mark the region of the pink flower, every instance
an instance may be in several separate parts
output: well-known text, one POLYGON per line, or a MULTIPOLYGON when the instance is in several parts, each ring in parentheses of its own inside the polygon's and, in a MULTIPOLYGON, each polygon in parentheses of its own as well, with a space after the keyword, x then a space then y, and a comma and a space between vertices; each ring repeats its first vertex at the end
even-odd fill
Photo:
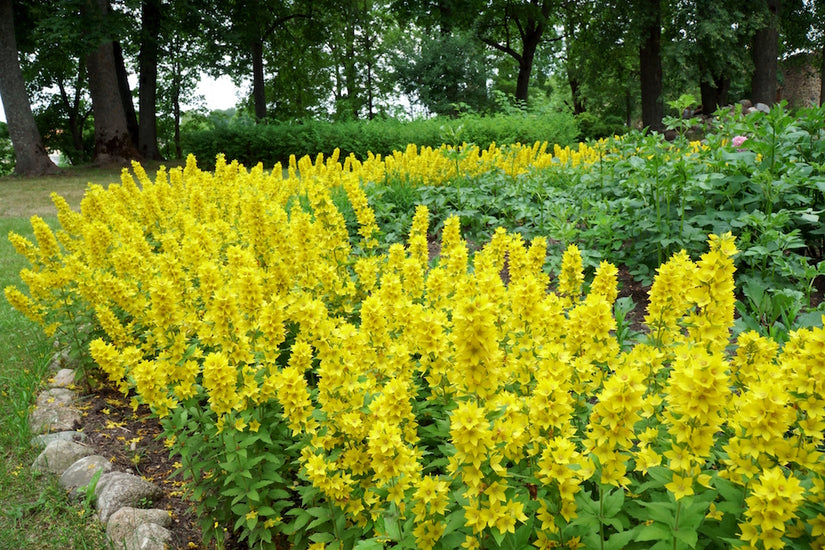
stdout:
POLYGON ((739 147, 748 139, 746 136, 736 135, 732 140, 732 145, 735 147, 739 147))

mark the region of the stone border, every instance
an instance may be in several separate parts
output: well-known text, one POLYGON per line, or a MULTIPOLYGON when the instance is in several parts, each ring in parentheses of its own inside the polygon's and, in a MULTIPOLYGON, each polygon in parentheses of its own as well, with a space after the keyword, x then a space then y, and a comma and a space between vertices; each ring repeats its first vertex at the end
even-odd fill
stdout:
POLYGON ((105 457, 95 454, 93 449, 84 443, 86 435, 76 429, 81 425, 82 415, 74 405, 78 397, 72 389, 75 379, 75 371, 65 367, 65 354, 56 354, 48 367, 54 374, 49 381, 49 388, 38 395, 36 405, 29 418, 32 433, 39 434, 30 441, 33 446, 45 448, 32 464, 32 470, 60 475, 59 485, 68 491, 69 498, 84 499, 90 504, 94 502, 97 518, 105 525, 107 537, 115 550, 165 550, 171 539, 171 517, 167 511, 160 509, 141 509, 142 504, 158 500, 163 495, 160 487, 133 474, 114 471, 110 461, 105 457))

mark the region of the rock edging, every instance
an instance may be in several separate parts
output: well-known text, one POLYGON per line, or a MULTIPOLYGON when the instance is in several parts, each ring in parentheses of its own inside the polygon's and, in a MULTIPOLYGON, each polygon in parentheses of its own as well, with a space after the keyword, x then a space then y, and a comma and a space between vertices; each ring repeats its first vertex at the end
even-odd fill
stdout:
POLYGON ((84 499, 95 506, 99 520, 105 525, 108 539, 116 550, 165 550, 172 535, 168 528, 171 524, 171 518, 165 509, 147 509, 143 506, 162 497, 162 488, 133 474, 114 471, 108 459, 94 453, 93 449, 84 443, 86 436, 80 431, 81 413, 73 406, 78 397, 72 389, 75 376, 73 369, 57 369, 61 363, 59 355, 49 367, 57 372, 50 380, 48 389, 39 394, 36 405, 29 418, 32 433, 40 434, 32 439, 32 446, 45 447, 32 465, 33 470, 60 475, 60 485, 69 492, 70 497, 84 499))

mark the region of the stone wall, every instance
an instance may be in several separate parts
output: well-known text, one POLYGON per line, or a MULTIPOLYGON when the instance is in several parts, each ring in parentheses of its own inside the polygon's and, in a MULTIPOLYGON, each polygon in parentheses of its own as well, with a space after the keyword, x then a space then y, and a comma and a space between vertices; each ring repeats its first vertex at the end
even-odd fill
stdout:
POLYGON ((777 90, 777 100, 787 100, 789 106, 794 108, 811 107, 818 107, 820 98, 820 86, 821 80, 819 71, 814 63, 818 64, 819 60, 809 59, 805 60, 797 57, 791 59, 779 68, 781 74, 779 86, 777 90))

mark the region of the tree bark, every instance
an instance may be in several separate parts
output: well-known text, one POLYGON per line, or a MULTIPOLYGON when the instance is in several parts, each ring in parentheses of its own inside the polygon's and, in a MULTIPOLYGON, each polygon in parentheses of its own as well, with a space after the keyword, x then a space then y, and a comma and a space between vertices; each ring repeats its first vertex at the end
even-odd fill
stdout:
MULTIPOLYGON (((509 36, 504 44, 488 37, 480 36, 482 42, 510 56, 518 62, 519 68, 517 76, 515 99, 526 104, 529 93, 529 85, 535 53, 542 39, 543 34, 546 28, 551 6, 551 2, 547 0, 532 0, 531 4, 540 8, 541 19, 534 19, 531 15, 522 23, 515 15, 513 18, 518 27, 521 44, 521 52, 516 51, 511 45, 509 36)), ((511 17, 508 10, 505 15, 506 19, 511 17)))
POLYGON ((751 98, 754 104, 761 103, 768 105, 773 105, 776 99, 777 79, 779 20, 779 15, 781 7, 781 0, 767 0, 767 18, 766 25, 754 33, 751 50, 754 67, 754 72, 752 78, 752 87, 751 98))
POLYGON ((661 55, 661 11, 660 0, 642 0, 642 12, 647 15, 647 20, 642 30, 642 42, 640 48, 640 77, 643 126, 652 131, 663 131, 664 105, 662 95, 663 85, 661 55))
MULTIPOLYGON (((135 146, 129 132, 125 110, 118 80, 113 41, 109 41, 100 44, 97 49, 88 55, 86 61, 89 78, 89 89, 93 105, 95 132, 95 142, 94 163, 99 165, 114 164, 124 164, 133 159, 139 159, 140 155, 135 146)), ((91 9, 99 10, 104 19, 108 11, 108 0, 89 0, 91 9)))
POLYGON ((571 92, 573 112, 574 115, 578 115, 584 113, 586 109, 580 93, 580 82, 576 78, 572 76, 570 69, 568 67, 568 82, 571 92))
POLYGON ((44 147, 42 138, 36 125, 25 87, 25 83, 20 66, 15 35, 12 0, 0 0, 0 93, 16 159, 15 172, 21 175, 33 176, 56 173, 60 170, 51 160, 44 147))
POLYGON ((713 114, 719 107, 727 104, 727 97, 730 85, 730 79, 723 77, 713 77, 712 82, 705 79, 700 82, 700 93, 703 113, 707 115, 713 114))
POLYGON ((253 65, 253 98, 255 115, 258 120, 262 120, 266 118, 267 114, 263 60, 263 39, 257 39, 252 42, 251 49, 253 65))
POLYGON ((821 107, 825 102, 825 44, 823 46, 821 54, 820 77, 820 89, 819 106, 821 107))
POLYGON ((529 84, 532 71, 533 61, 536 46, 532 46, 532 49, 528 49, 528 45, 525 43, 519 64, 519 70, 517 76, 515 98, 520 101, 526 104, 529 96, 529 84))
POLYGON ((139 66, 139 106, 138 129, 138 150, 145 159, 162 160, 162 156, 158 148, 157 133, 157 82, 158 72, 157 67, 159 52, 158 43, 161 27, 161 21, 162 13, 160 0, 142 0, 141 27, 141 42, 138 60, 139 66))
POLYGON ((134 147, 137 148, 139 140, 139 128, 137 116, 128 79, 128 73, 126 69, 121 45, 119 41, 112 41, 117 78, 117 82, 119 89, 124 112, 126 117, 128 131, 134 147))

